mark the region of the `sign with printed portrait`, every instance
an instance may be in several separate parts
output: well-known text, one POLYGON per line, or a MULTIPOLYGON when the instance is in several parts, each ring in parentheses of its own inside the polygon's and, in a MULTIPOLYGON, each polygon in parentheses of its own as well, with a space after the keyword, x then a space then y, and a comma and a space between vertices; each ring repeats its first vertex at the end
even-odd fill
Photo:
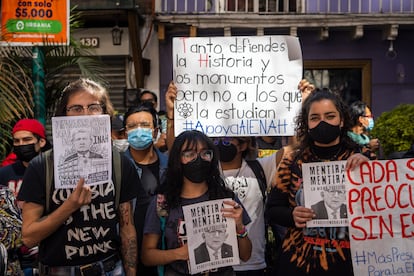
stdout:
POLYGON ((52 121, 54 165, 55 188, 74 188, 81 177, 84 178, 86 185, 93 185, 106 183, 110 181, 112 174, 112 168, 111 161, 112 155, 110 129, 110 120, 109 115, 90 115, 86 116, 71 116, 53 117, 52 121))
POLYGON ((222 211, 224 207, 224 201, 229 199, 219 199, 183 206, 184 218, 186 222, 187 240, 189 255, 188 267, 191 274, 195 274, 223 267, 240 264, 235 222, 233 218, 227 218, 223 216, 222 211))

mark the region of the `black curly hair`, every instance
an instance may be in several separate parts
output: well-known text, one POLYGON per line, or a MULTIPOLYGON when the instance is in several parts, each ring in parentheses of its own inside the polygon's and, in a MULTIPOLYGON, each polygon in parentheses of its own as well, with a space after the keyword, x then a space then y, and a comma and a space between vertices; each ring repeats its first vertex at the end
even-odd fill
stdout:
POLYGON ((310 147, 313 143, 313 139, 310 137, 309 132, 308 119, 311 106, 314 102, 318 102, 324 100, 330 100, 334 104, 340 115, 340 117, 343 122, 343 126, 341 127, 340 140, 345 143, 348 147, 352 148, 356 146, 355 145, 347 134, 347 132, 351 127, 351 122, 347 106, 338 94, 327 89, 318 89, 309 95, 303 103, 300 114, 296 117, 296 136, 299 143, 298 147, 299 149, 299 154, 303 152, 305 149, 310 147))

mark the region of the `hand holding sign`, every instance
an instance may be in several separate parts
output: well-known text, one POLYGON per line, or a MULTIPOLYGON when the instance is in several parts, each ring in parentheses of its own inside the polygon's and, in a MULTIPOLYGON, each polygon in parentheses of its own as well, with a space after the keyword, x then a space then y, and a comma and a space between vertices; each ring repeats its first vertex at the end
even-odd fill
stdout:
POLYGON ((173 43, 173 55, 174 79, 177 89, 175 104, 175 134, 177 135, 183 131, 193 129, 199 130, 212 137, 216 136, 291 136, 294 132, 294 119, 302 101, 302 94, 296 87, 302 77, 302 59, 299 42, 296 37, 282 36, 260 36, 256 37, 240 37, 174 38, 173 43))

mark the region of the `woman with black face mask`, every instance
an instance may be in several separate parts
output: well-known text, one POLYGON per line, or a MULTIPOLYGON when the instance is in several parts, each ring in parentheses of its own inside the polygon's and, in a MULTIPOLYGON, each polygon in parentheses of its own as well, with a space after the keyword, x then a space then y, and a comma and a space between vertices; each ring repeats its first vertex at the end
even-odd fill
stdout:
POLYGON ((349 245, 348 227, 324 227, 312 228, 316 231, 305 231, 306 222, 316 217, 313 210, 302 206, 301 200, 296 200, 302 192, 302 163, 343 160, 347 160, 346 169, 354 169, 363 162, 368 161, 367 157, 359 153, 359 147, 347 136, 347 131, 350 127, 350 121, 347 108, 338 95, 328 90, 319 90, 314 92, 304 101, 300 115, 298 116, 296 129, 297 145, 280 163, 276 183, 269 196, 266 209, 266 214, 269 220, 282 225, 288 227, 278 267, 278 275, 313 275, 322 276, 326 275, 345 276, 353 275, 351 255, 349 245), (319 241, 318 245, 313 241, 319 241))
MULTIPOLYGON (((201 132, 193 130, 194 131, 185 131, 179 134, 170 148, 167 173, 167 180, 163 189, 167 214, 164 231, 162 231, 160 219, 157 212, 158 207, 157 202, 158 197, 154 197, 148 208, 145 221, 142 251, 142 259, 145 265, 166 265, 165 275, 189 275, 187 264, 189 256, 185 233, 179 230, 185 229, 185 224, 182 206, 210 200, 225 198, 234 198, 224 202, 234 207, 222 214, 226 217, 231 217, 235 219, 237 236, 240 260, 247 261, 251 254, 251 243, 248 237, 245 226, 251 221, 244 208, 239 208, 239 202, 232 191, 226 188, 223 180, 220 175, 217 149, 211 140, 201 132), (158 246, 164 232, 166 249, 162 250, 158 246), (238 234, 243 232, 243 235, 238 234)), ((210 271, 208 275, 233 275, 232 267, 228 266, 214 271, 210 271)))

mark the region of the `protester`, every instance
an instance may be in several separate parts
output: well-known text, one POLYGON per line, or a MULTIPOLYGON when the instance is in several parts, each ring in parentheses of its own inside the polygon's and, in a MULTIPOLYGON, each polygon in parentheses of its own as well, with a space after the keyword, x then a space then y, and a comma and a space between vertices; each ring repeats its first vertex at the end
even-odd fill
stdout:
POLYGON ((362 153, 372 160, 378 159, 376 153, 379 149, 379 140, 375 138, 372 139, 368 136, 369 132, 373 129, 374 125, 374 121, 373 116, 370 109, 368 105, 361 101, 356 101, 351 104, 349 108, 352 126, 348 132, 348 136, 361 147, 362 153))
POLYGON ((258 157, 260 158, 271 155, 278 151, 278 150, 282 148, 282 137, 280 136, 257 136, 256 138, 256 142, 258 150, 258 157))
POLYGON ((351 141, 347 134, 350 124, 348 112, 345 105, 337 95, 327 90, 319 90, 312 93, 304 102, 296 125, 297 146, 280 163, 276 185, 271 191, 267 203, 267 217, 272 221, 289 228, 283 243, 283 248, 278 267, 278 275, 316 275, 321 276, 325 275, 346 276, 353 275, 348 228, 345 226, 345 234, 336 227, 305 228, 306 222, 315 218, 315 213, 309 208, 305 208, 301 197, 303 186, 308 184, 302 182, 302 175, 301 168, 303 163, 343 160, 347 160, 346 169, 354 169, 363 162, 368 161, 367 157, 359 153, 357 145, 351 141))
POLYGON ((141 252, 143 233, 144 222, 147 209, 152 196, 155 195, 159 188, 161 183, 165 182, 165 177, 167 165, 167 156, 160 152, 153 144, 159 130, 157 113, 151 105, 145 104, 130 108, 126 113, 124 118, 125 124, 125 128, 129 144, 130 145, 125 154, 134 164, 141 181, 141 185, 137 194, 137 201, 134 213, 134 220, 137 233, 139 260, 137 270, 137 275, 157 275, 157 271, 156 267, 147 267, 142 264, 141 257, 141 252))
POLYGON ((20 119, 14 126, 12 130, 13 144, 13 153, 16 154, 17 160, 10 165, 0 168, 0 185, 9 187, 16 195, 18 194, 25 170, 31 160, 41 152, 50 149, 51 145, 46 138, 45 128, 37 119, 20 119))
MULTIPOLYGON (((234 267, 236 275, 264 275, 266 271, 269 275, 272 268, 270 257, 265 255, 267 241, 265 238, 267 229, 264 216, 264 205, 266 194, 271 185, 275 173, 278 160, 275 152, 269 156, 256 159, 257 155, 257 147, 255 137, 221 137, 213 139, 219 150, 220 167, 222 174, 225 179, 227 187, 232 190, 236 194, 251 217, 252 221, 246 228, 250 232, 249 237, 252 242, 252 256, 247 262, 243 262, 239 265, 234 267), (268 262, 266 265, 266 257, 268 262)), ((174 83, 170 83, 166 96, 166 104, 170 127, 173 125, 174 109, 174 102, 176 98, 177 89, 174 83)), ((304 92, 303 99, 310 94, 307 88, 311 85, 303 79, 297 88, 304 92)), ((272 227, 275 235, 281 235, 285 232, 284 229, 275 225, 272 227)), ((276 237, 276 241, 272 241, 274 247, 280 247, 280 240, 276 237)), ((274 248, 268 254, 276 253, 278 251, 274 248)), ((275 140, 281 142, 280 136, 275 140)))
POLYGON ((140 94, 139 101, 140 104, 145 104, 147 103, 151 105, 156 110, 157 110, 158 104, 158 99, 157 95, 153 92, 149 90, 142 90, 140 94))
MULTIPOLYGON (((237 233, 227 233, 231 235, 237 235, 240 259, 246 262, 251 256, 251 243, 248 237, 245 225, 249 223, 250 219, 243 208, 239 208, 238 200, 232 191, 226 188, 220 174, 216 147, 208 137, 201 132, 193 130, 194 131, 185 131, 178 135, 171 148, 168 161, 167 180, 166 184, 163 188, 163 194, 165 198, 167 216, 165 224, 165 231, 162 232, 160 218, 158 212, 157 196, 152 200, 147 212, 144 229, 143 252, 143 262, 147 265, 166 265, 166 275, 188 275, 187 261, 189 257, 188 246, 184 242, 187 238, 178 230, 185 229, 182 206, 220 198, 234 198, 224 203, 235 207, 233 208, 223 208, 224 217, 231 217, 235 219, 237 233), (158 245, 165 232, 166 250, 159 249, 158 245)), ((233 270, 231 266, 208 272, 208 275, 233 275, 233 270)))
MULTIPOLYGON (((121 156, 122 174, 122 180, 120 184, 114 179, 108 183, 94 186, 85 186, 83 177, 78 181, 75 189, 56 189, 52 182, 50 198, 45 198, 47 186, 46 173, 48 169, 53 170, 53 164, 48 163, 46 158, 42 155, 32 160, 26 171, 18 198, 24 201, 22 237, 24 244, 31 247, 40 243, 39 249, 40 275, 105 275, 125 275, 135 275, 136 271, 137 248, 136 233, 133 221, 131 200, 135 197, 139 180, 133 165, 126 157, 121 156), (119 197, 115 195, 116 188, 114 184, 120 185, 119 192, 119 197), (119 207, 115 200, 119 198, 119 207)), ((107 91, 99 84, 89 79, 80 79, 71 83, 64 89, 56 111, 56 116, 74 116, 107 114, 112 115, 113 109, 107 91)))
MULTIPOLYGON (((157 112, 160 118, 161 114, 165 114, 165 111, 161 110, 159 111, 157 110, 158 104, 158 99, 157 95, 153 92, 149 90, 142 90, 140 96, 140 104, 147 104, 152 105, 152 106, 157 112)), ((166 133, 162 131, 164 129, 160 128, 160 131, 158 131, 156 139, 154 143, 155 147, 159 149, 161 152, 165 152, 168 150, 167 145, 166 137, 166 133)), ((157 125, 161 125, 162 123, 160 119, 158 123, 157 121, 157 125)))
POLYGON ((266 194, 275 173, 276 153, 256 160, 256 149, 254 141, 254 137, 226 137, 222 138, 212 138, 219 150, 220 167, 227 186, 229 188, 235 192, 251 217, 252 221, 247 227, 252 244, 252 256, 247 262, 243 262, 239 265, 234 267, 236 275, 264 275, 266 267, 265 253, 266 243, 265 234, 264 203, 266 194), (263 178, 257 177, 264 173, 263 178), (250 162, 256 162, 256 167, 250 162))
MULTIPOLYGON (((16 156, 16 161, 11 164, 4 167, 0 168, 0 186, 8 187, 17 197, 18 193, 23 180, 24 173, 30 161, 42 151, 48 150, 51 146, 46 137, 45 127, 36 119, 20 119, 14 126, 12 130, 13 146, 13 152, 16 156)), ((32 275, 37 268, 37 256, 38 248, 36 247, 30 249, 23 245, 23 246, 16 248, 8 248, 8 258, 9 268, 15 262, 15 270, 19 269, 17 266, 21 268, 26 275, 32 275)), ((21 220, 20 213, 19 214, 18 220, 21 220)))
POLYGON ((111 122, 111 134, 112 144, 115 149, 121 152, 122 152, 126 151, 129 145, 126 136, 124 125, 124 116, 121 114, 117 114, 112 117, 111 122))

